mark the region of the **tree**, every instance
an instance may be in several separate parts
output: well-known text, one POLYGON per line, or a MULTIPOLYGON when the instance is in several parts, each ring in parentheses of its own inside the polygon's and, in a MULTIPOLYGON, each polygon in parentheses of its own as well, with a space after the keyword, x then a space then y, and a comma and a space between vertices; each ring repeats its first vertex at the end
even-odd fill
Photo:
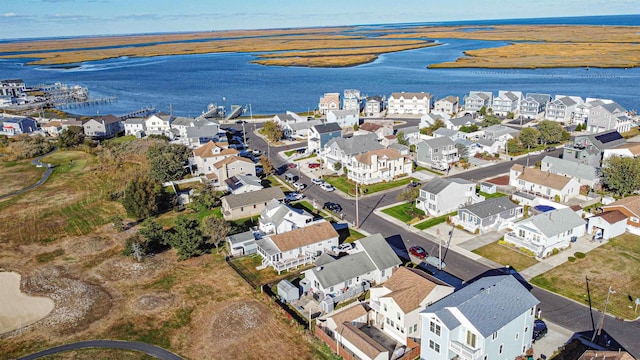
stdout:
POLYGON ((486 115, 481 123, 481 124, 483 127, 487 127, 501 124, 502 121, 498 116, 494 115, 486 115))
POLYGON ((537 146, 539 141, 540 136, 540 132, 536 129, 531 127, 526 127, 520 132, 519 139, 523 146, 528 148, 537 146))
POLYGON ((467 146, 461 143, 456 142, 455 145, 456 149, 458 150, 458 154, 460 159, 468 159, 468 150, 467 146))
POLYGON ((475 132, 479 130, 478 126, 475 124, 471 124, 473 125, 465 125, 461 127, 460 127, 459 131, 466 133, 468 133, 475 132))
POLYGON ((405 189, 400 193, 398 194, 396 198, 398 201, 407 202, 412 202, 418 197, 420 192, 420 188, 418 187, 410 187, 405 189))
POLYGON ((134 256, 138 262, 142 261, 144 256, 157 251, 165 243, 164 235, 164 231, 162 227, 151 219, 146 219, 138 233, 126 239, 123 255, 128 256, 134 256))
POLYGON ((421 129, 420 131, 422 135, 427 135, 431 136, 437 129, 441 128, 446 127, 445 123, 440 119, 436 119, 432 125, 421 129))
POLYGON ((408 142, 403 131, 400 131, 396 133, 396 137, 398 144, 408 146, 408 142))
POLYGON ((267 156, 263 154, 260 158, 260 162, 262 165, 263 169, 263 173, 268 176, 274 172, 274 167, 271 161, 267 156))
POLYGON ((335 162, 333 166, 335 171, 338 172, 342 167, 342 166, 341 162, 335 162))
POLYGON ((207 209, 212 209, 221 205, 220 198, 222 194, 213 187, 207 184, 201 184, 196 187, 196 195, 193 201, 197 206, 207 209))
POLYGON ((513 112, 507 112, 506 118, 509 119, 514 119, 515 115, 513 112))
POLYGON ((274 142, 278 141, 283 138, 284 133, 282 127, 274 121, 272 120, 271 120, 264 123, 263 130, 264 135, 266 136, 269 141, 274 142))
POLYGON ((122 203, 126 211, 128 216, 134 217, 138 219, 144 219, 150 216, 156 215, 166 208, 168 198, 166 193, 161 185, 145 177, 139 177, 130 181, 126 188, 122 203))
POLYGON ((541 141, 545 144, 549 144, 560 143, 565 135, 562 133, 566 132, 559 123, 552 121, 548 120, 544 120, 539 123, 538 130, 539 128, 540 136, 541 141))
MULTIPOLYGON (((583 129, 583 125, 584 124, 580 123, 576 125, 575 130, 577 132, 582 131, 583 129)), ((585 124, 585 128, 586 130, 586 126, 585 124)))
POLYGON ((177 218, 177 220, 172 230, 168 235, 168 241, 172 248, 176 249, 178 257, 178 260, 185 260, 192 257, 202 255, 204 252, 204 247, 205 243, 199 222, 195 219, 191 219, 184 217, 177 218))
POLYGON ((61 132, 58 138, 58 146, 61 148, 70 148, 84 143, 85 137, 83 128, 79 126, 70 126, 61 132))
POLYGON ((512 155, 515 153, 520 153, 524 150, 523 149, 522 145, 518 139, 519 138, 512 138, 514 139, 509 139, 507 142, 507 153, 512 155))
POLYGON ((157 143, 150 147, 147 154, 150 166, 150 175, 152 179, 162 182, 177 180, 183 177, 187 172, 185 165, 187 163, 190 153, 189 149, 185 145, 177 144, 157 143))
POLYGON ((486 106, 482 106, 479 110, 478 113, 479 115, 484 116, 487 114, 487 110, 486 106))
POLYGON ((224 242, 225 237, 230 233, 231 227, 228 222, 221 218, 214 216, 210 216, 203 219, 202 226, 204 234, 208 236, 207 243, 215 246, 219 251, 220 247, 220 244, 224 242))
POLYGON ((640 189, 640 158, 630 158, 617 156, 613 156, 605 160, 601 170, 603 182, 608 189, 621 196, 624 196, 640 189))
POLYGON ((358 131, 359 127, 359 123, 358 125, 357 123, 353 125, 353 129, 354 131, 358 131))

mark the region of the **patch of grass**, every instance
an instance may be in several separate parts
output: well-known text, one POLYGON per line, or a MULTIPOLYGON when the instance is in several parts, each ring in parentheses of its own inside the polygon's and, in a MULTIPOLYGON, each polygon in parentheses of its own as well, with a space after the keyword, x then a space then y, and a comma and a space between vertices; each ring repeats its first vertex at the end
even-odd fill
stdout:
POLYGON ((122 136, 109 139, 105 140, 104 143, 114 145, 129 142, 136 140, 136 137, 132 135, 128 135, 130 136, 122 136))
POLYGON ((288 157, 290 157, 298 151, 296 150, 288 150, 290 151, 285 151, 284 154, 288 157))
POLYGON ((499 244, 497 241, 474 250, 472 252, 503 265, 509 265, 517 271, 521 271, 539 262, 533 257, 527 256, 508 246, 499 244))
POLYGON ((494 198, 502 197, 507 196, 507 194, 496 192, 492 194, 479 191, 479 195, 484 196, 486 200, 494 198))
POLYGON ((308 156, 297 159, 297 161, 313 158, 317 157, 317 153, 314 153, 308 156))
POLYGON ((403 222, 407 223, 411 223, 415 219, 424 217, 425 213, 421 209, 417 209, 414 202, 409 202, 398 205, 382 210, 382 212, 395 218, 403 222))
POLYGON ((312 264, 288 272, 284 271, 279 275, 271 266, 261 270, 257 270, 256 268, 262 265, 262 259, 260 255, 254 254, 254 255, 237 258, 231 260, 236 267, 248 278, 256 285, 260 286, 287 278, 289 278, 294 274, 296 274, 303 270, 307 269, 313 266, 312 264))
MULTIPOLYGON (((373 193, 391 189, 401 186, 408 185, 412 180, 419 181, 416 179, 407 177, 401 179, 387 182, 383 182, 369 185, 359 185, 359 191, 363 194, 371 194, 373 193)), ((355 196, 355 183, 345 177, 330 176, 322 178, 327 182, 332 185, 337 189, 351 196, 355 196)))
POLYGON ((173 317, 165 321, 158 325, 154 325, 147 323, 136 323, 129 321, 115 325, 108 331, 113 338, 134 341, 139 341, 156 345, 167 349, 171 348, 170 336, 173 331, 185 326, 191 322, 191 315, 194 308, 179 308, 173 316, 173 317))
POLYGON ((344 239, 338 239, 346 243, 351 243, 355 241, 363 238, 367 236, 351 228, 348 228, 348 236, 344 239))
POLYGON ((92 160, 90 155, 81 151, 58 151, 45 157, 41 161, 44 163, 49 163, 55 165, 54 173, 57 174, 69 173, 82 171, 92 160))
POLYGON ((165 275, 154 282, 146 286, 146 288, 162 290, 166 291, 170 290, 173 286, 176 280, 176 276, 174 275, 165 275))
POLYGON ((457 214, 457 212, 453 212, 446 214, 439 217, 435 217, 419 223, 415 225, 415 227, 421 230, 425 230, 426 229, 440 224, 446 222, 449 216, 453 216, 457 214))
POLYGON ((37 255, 36 258, 37 262, 42 263, 44 263, 49 262, 58 257, 63 255, 65 253, 63 249, 57 249, 51 252, 47 252, 37 255))

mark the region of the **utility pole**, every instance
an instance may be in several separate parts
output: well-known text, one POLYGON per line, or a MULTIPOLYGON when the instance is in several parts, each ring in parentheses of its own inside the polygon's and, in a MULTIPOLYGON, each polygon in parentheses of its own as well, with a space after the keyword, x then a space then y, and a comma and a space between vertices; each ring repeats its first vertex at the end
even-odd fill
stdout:
POLYGON ((604 320, 606 316, 606 309, 609 302, 610 295, 615 293, 615 292, 610 285, 608 290, 607 297, 604 304, 604 308, 603 311, 597 331, 598 332, 594 332, 594 333, 591 340, 592 342, 595 340, 596 336, 600 337, 603 328, 604 322, 604 320))
POLYGON ((359 197, 359 190, 358 183, 356 180, 356 221, 355 228, 358 229, 359 227, 359 201, 358 203, 359 197))
POLYGON ((442 240, 440 236, 440 230, 438 229, 437 228, 436 233, 438 238, 439 246, 439 251, 438 262, 439 260, 438 266, 438 270, 442 271, 442 240))
POLYGON ((587 293, 588 299, 589 309, 592 326, 592 331, 596 332, 595 331, 595 324, 593 316, 591 299, 590 295, 589 280, 588 276, 585 276, 587 289, 587 293))

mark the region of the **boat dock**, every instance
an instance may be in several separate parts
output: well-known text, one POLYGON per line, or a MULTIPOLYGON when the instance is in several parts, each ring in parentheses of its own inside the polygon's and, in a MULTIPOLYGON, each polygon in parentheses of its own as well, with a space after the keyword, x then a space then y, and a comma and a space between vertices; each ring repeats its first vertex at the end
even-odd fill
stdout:
POLYGON ((156 112, 156 109, 153 107, 147 107, 142 109, 138 110, 119 116, 120 120, 125 120, 130 118, 143 117, 147 117, 156 112))

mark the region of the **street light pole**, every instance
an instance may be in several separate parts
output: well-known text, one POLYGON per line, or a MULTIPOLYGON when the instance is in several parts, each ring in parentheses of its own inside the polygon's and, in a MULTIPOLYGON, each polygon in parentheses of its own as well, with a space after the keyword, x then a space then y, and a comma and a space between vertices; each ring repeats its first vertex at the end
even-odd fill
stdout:
POLYGON ((358 183, 356 180, 356 218, 356 222, 354 227, 357 229, 359 228, 359 192, 358 183))

